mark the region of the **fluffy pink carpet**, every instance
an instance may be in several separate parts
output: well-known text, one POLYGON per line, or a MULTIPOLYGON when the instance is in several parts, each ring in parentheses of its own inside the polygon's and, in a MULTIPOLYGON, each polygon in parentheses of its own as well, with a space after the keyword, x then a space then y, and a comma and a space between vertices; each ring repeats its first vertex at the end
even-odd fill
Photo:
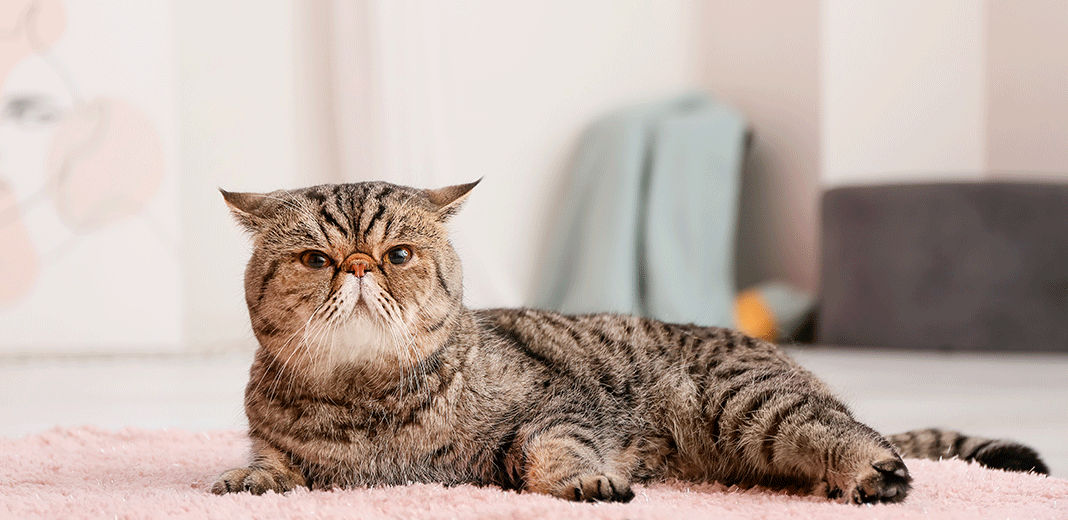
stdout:
POLYGON ((118 432, 84 428, 69 430, 54 430, 21 439, 0 439, 0 518, 144 518, 167 517, 212 518, 525 518, 634 518, 679 520, 685 518, 967 518, 1068 518, 1068 480, 992 471, 957 461, 907 461, 915 479, 913 492, 904 504, 859 507, 761 490, 740 490, 717 485, 667 484, 636 488, 637 496, 630 504, 575 504, 546 497, 466 486, 449 489, 434 485, 319 492, 297 491, 286 494, 214 496, 207 491, 219 471, 241 464, 247 444, 240 432, 193 433, 178 431, 125 430, 118 432))

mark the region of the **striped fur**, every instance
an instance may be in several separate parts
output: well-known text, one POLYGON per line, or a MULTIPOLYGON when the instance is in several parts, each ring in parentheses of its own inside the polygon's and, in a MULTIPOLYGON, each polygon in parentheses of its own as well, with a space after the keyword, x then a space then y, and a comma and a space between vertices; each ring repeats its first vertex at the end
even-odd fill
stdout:
MULTIPOLYGON (((887 439, 863 424, 821 382, 772 345, 727 329, 665 323, 631 316, 600 314, 573 316, 531 309, 469 310, 462 303, 462 271, 444 226, 474 184, 424 191, 380 182, 315 187, 262 195, 223 193, 239 221, 253 233, 255 248, 246 273, 246 298, 259 344, 244 401, 254 450, 249 466, 225 472, 212 489, 217 493, 394 484, 411 482, 474 483, 548 494, 571 500, 630 500, 632 483, 672 478, 798 489, 856 503, 901 501, 909 490, 910 476, 898 453, 929 457, 958 455, 988 463, 1006 456, 1005 443, 950 437, 951 433, 904 434, 887 439), (332 259, 332 268, 311 269, 298 260, 305 250, 321 251, 332 259), (387 251, 398 244, 411 248, 413 259, 399 266, 385 260, 387 251), (355 257, 377 261, 361 279, 344 268, 355 257)), ((1023 462, 1010 468, 1043 470, 1045 466, 1023 462)))
POLYGON ((1009 440, 969 436, 953 431, 932 428, 891 435, 887 437, 903 456, 936 460, 955 458, 971 462, 973 461, 990 468, 1011 471, 1049 474, 1049 469, 1033 449, 1025 445, 1009 440))

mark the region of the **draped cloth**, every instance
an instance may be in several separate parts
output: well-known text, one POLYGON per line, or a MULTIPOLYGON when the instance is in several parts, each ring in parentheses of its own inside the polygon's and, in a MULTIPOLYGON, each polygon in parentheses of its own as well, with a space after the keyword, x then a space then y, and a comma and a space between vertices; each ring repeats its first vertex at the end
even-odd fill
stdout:
POLYGON ((570 186, 561 202, 538 288, 536 305, 569 313, 614 312, 642 315, 666 321, 721 326, 732 326, 734 242, 747 123, 738 112, 703 95, 691 94, 669 100, 625 109, 595 122, 583 135, 569 175, 570 186))

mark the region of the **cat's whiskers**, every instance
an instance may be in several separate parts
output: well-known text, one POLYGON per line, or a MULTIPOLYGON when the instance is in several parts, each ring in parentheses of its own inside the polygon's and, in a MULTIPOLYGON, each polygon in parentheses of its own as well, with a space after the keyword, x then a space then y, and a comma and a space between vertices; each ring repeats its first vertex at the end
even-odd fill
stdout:
POLYGON ((395 344, 402 345, 398 350, 398 367, 400 371, 400 378, 398 389, 402 397, 404 391, 414 392, 421 387, 426 378, 425 367, 422 366, 416 342, 417 338, 412 334, 400 304, 386 290, 381 290, 375 299, 375 309, 379 318, 387 326, 395 344))
POLYGON ((427 378, 425 367, 420 358, 416 342, 416 337, 411 331, 403 315, 404 314, 396 300, 387 300, 396 315, 398 315, 392 319, 403 336, 404 342, 404 350, 409 362, 409 368, 410 374, 405 380, 406 385, 410 383, 412 387, 411 391, 413 392, 420 388, 427 378), (414 380, 417 369, 421 377, 414 380))
MULTIPOLYGON (((330 348, 326 350, 328 350, 328 356, 332 357, 335 346, 336 336, 336 332, 340 325, 337 320, 333 320, 326 325, 327 330, 326 333, 326 337, 330 338, 330 348)), ((328 398, 331 402, 333 400, 328 398)))
POLYGON ((320 320, 320 324, 309 340, 309 359, 305 362, 308 366, 308 377, 324 378, 329 376, 337 365, 336 357, 339 349, 335 348, 337 331, 340 325, 335 314, 330 314, 334 318, 320 320))
POLYGON ((383 290, 375 297, 376 308, 382 321, 389 329, 390 334, 395 344, 399 344, 403 341, 404 347, 398 350, 398 354, 403 353, 408 363, 408 367, 400 366, 400 395, 403 396, 403 391, 408 384, 409 372, 413 367, 408 345, 408 338, 403 336, 388 306, 388 297, 383 290))
MULTIPOLYGON (((387 292, 380 289, 374 296, 367 299, 369 309, 371 309, 373 317, 377 319, 381 324, 385 326, 394 344, 398 344, 402 341, 408 341, 398 333, 398 329, 394 319, 387 308, 386 304, 389 297, 387 292)), ((400 379, 401 396, 403 396, 403 387, 405 386, 408 375, 403 364, 400 367, 400 379)), ((409 369, 411 364, 411 357, 409 353, 407 343, 405 346, 394 353, 399 357, 402 352, 409 361, 409 369)))
MULTIPOLYGON (((408 373, 404 364, 399 364, 399 397, 403 399, 404 389, 407 383, 408 373)), ((389 320, 384 320, 390 335, 394 343, 399 343, 404 339, 399 336, 397 328, 393 322, 389 320)), ((410 368, 410 362, 408 368, 410 368)))
MULTIPOLYGON (((350 280, 347 288, 339 289, 313 311, 298 348, 294 348, 284 363, 287 367, 295 355, 304 355, 305 376, 309 378, 326 376, 334 368, 340 364, 355 362, 385 363, 391 356, 401 361, 402 373, 408 380, 415 364, 415 356, 412 346, 416 340, 403 324, 399 307, 389 294, 376 284, 365 290, 363 296, 370 321, 365 323, 357 314, 361 309, 351 302, 359 297, 353 295, 350 280), (383 336, 375 341, 375 331, 363 327, 375 327, 383 336), (344 341, 348 337, 356 341, 344 341)), ((373 370, 367 374, 388 377, 387 370, 377 374, 373 370)))
POLYGON ((310 355, 310 359, 306 361, 310 378, 312 372, 316 372, 319 376, 328 375, 317 371, 324 368, 328 369, 334 366, 335 351, 334 346, 334 338, 336 330, 334 323, 336 312, 344 297, 341 291, 336 291, 324 304, 323 310, 318 313, 322 316, 317 320, 319 324, 307 345, 310 355), (331 338, 330 348, 324 348, 324 338, 331 338))
MULTIPOLYGON (((283 352, 296 337, 300 334, 306 333, 307 329, 310 325, 314 316, 313 312, 301 327, 294 331, 278 350, 279 352, 283 352)), ((256 384, 253 390, 253 393, 257 392, 264 381, 266 375, 271 371, 267 370, 264 370, 256 384)), ((277 367, 278 373, 275 377, 280 377, 282 370, 285 370, 288 362, 288 357, 287 360, 282 363, 281 367, 277 367)), ((272 364, 277 358, 272 357, 272 364)), ((289 357, 292 357, 293 353, 291 353, 289 357)))
POLYGON ((333 366, 334 348, 323 348, 323 338, 328 337, 327 333, 330 328, 331 320, 337 307, 337 301, 339 297, 339 292, 335 292, 327 301, 320 312, 317 321, 318 325, 315 331, 308 341, 308 348, 311 349, 309 353, 311 358, 308 362, 310 369, 314 370, 314 367, 328 367, 333 366))
POLYGON ((398 324, 398 328, 405 340, 404 349, 406 356, 409 360, 408 367, 409 374, 405 377, 404 385, 411 385, 410 392, 414 392, 423 385, 419 384, 426 379, 422 364, 418 358, 418 353, 415 344, 416 339, 408 329, 406 325, 398 324), (421 372, 422 378, 416 379, 417 371, 421 372))
MULTIPOLYGON (((333 295, 317 307, 311 314, 303 327, 297 332, 302 332, 301 337, 301 341, 297 343, 283 362, 267 395, 274 395, 283 372, 289 368, 289 364, 300 351, 306 354, 312 352, 308 341, 309 335, 309 327, 314 325, 314 331, 312 335, 317 336, 323 327, 322 320, 316 318, 322 311, 326 305, 334 299, 333 295)), ((306 369, 304 374, 296 374, 303 375, 306 382, 309 377, 306 369)), ((295 378, 291 378, 290 390, 295 382, 295 378)), ((280 350, 284 352, 285 345, 280 350)))

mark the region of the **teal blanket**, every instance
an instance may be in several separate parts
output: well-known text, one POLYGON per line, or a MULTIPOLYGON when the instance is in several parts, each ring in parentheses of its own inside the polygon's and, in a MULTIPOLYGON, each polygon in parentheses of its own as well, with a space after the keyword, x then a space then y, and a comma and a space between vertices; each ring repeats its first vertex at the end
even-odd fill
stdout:
POLYGON ((570 313, 613 312, 643 315, 667 321, 722 326, 732 326, 734 237, 740 186, 740 172, 745 145, 746 122, 738 112, 701 95, 691 95, 621 111, 596 122, 583 136, 570 173, 570 186, 561 205, 536 297, 535 305, 570 313))

